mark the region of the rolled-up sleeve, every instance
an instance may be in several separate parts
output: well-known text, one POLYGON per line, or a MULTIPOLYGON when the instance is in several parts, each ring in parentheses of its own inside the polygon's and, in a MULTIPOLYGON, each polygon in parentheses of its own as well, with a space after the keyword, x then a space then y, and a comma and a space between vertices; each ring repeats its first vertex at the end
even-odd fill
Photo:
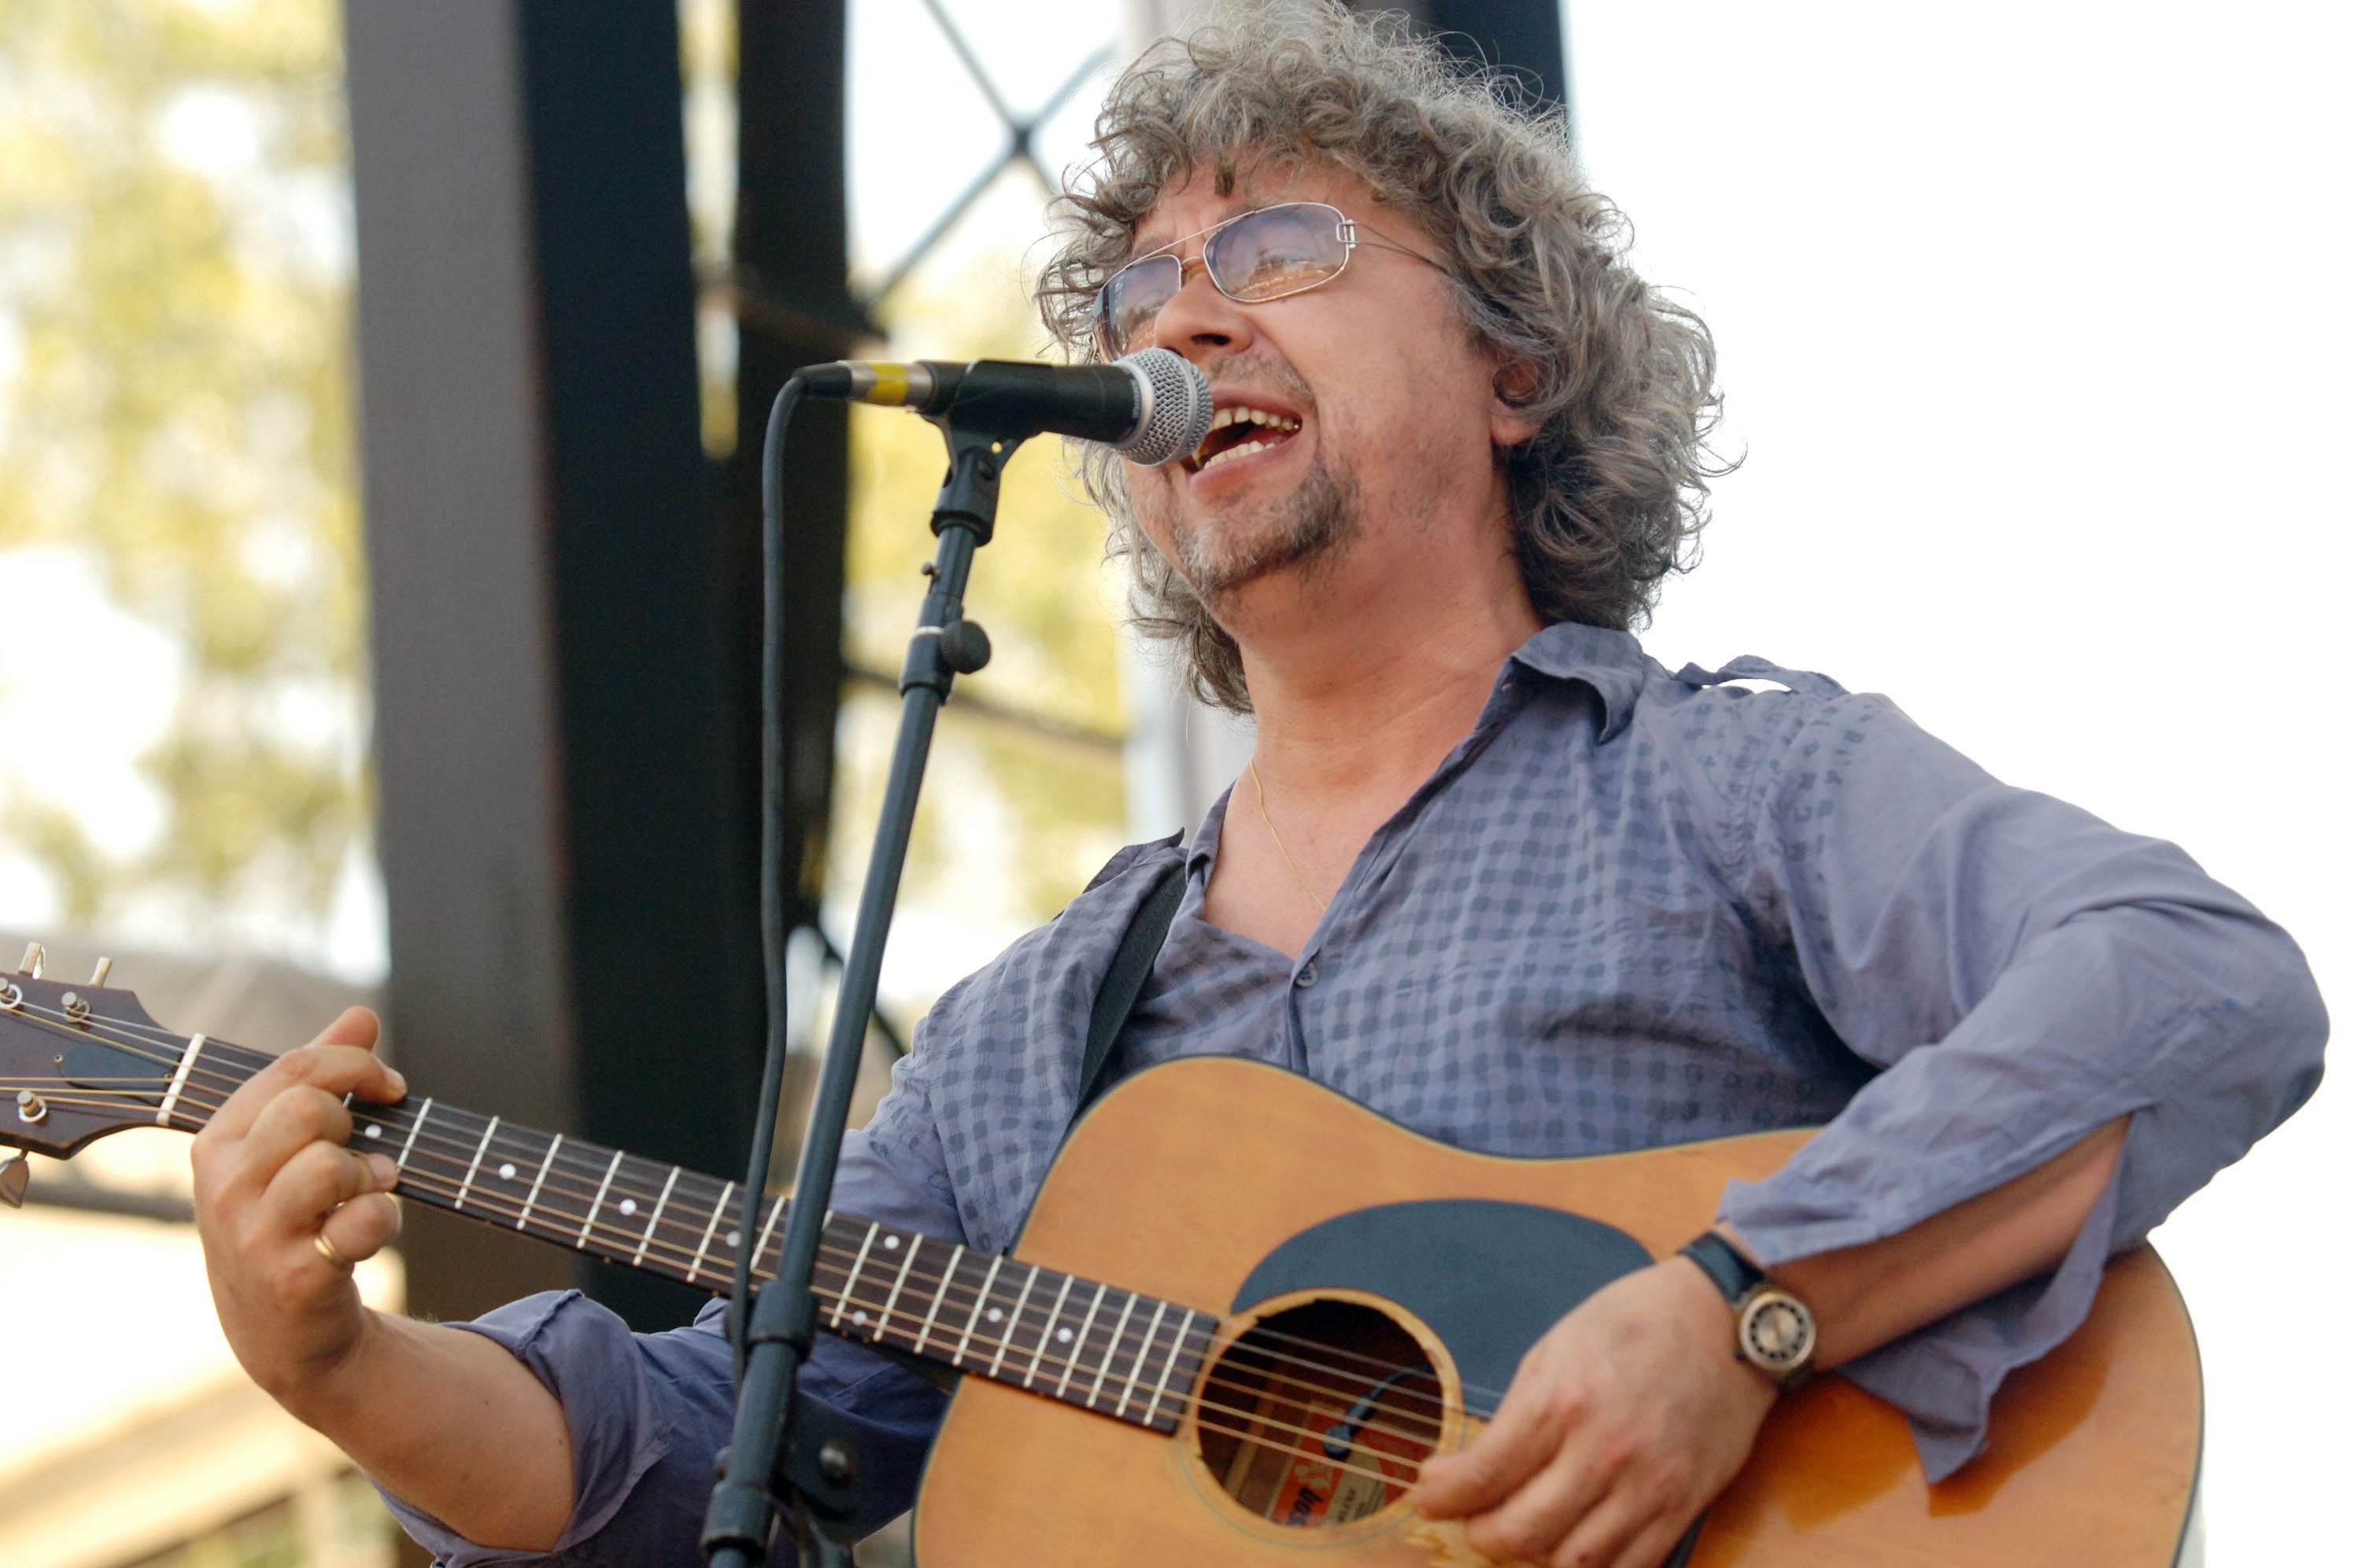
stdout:
MULTIPOLYGON (((543 1554, 482 1547, 392 1494, 386 1498, 405 1530, 448 1568, 497 1564, 695 1565, 704 1561, 698 1543, 714 1478, 713 1458, 729 1442, 733 1416, 731 1351, 722 1331, 723 1300, 708 1303, 691 1326, 656 1334, 635 1334, 615 1314, 574 1290, 528 1297, 459 1327, 495 1340, 531 1368, 562 1402, 570 1437, 575 1479, 575 1511, 554 1552, 543 1554)), ((870 1464, 862 1526, 872 1530, 910 1506, 925 1453, 945 1404, 939 1391, 903 1367, 847 1341, 822 1336, 798 1383, 799 1392, 842 1411, 868 1440, 870 1464)), ((832 1206, 954 1240, 961 1240, 955 1213, 940 1200, 939 1179, 879 1157, 863 1132, 848 1135, 832 1194, 832 1206)), ((773 1564, 792 1564, 795 1553, 783 1535, 772 1552, 773 1564)))
POLYGON ((2037 1168, 2120 1116, 2130 1120, 2114 1179, 2059 1267, 1848 1365, 1844 1374, 1910 1414, 1929 1477, 1948 1475, 1981 1450, 1990 1398, 2008 1372, 2057 1346, 2086 1316, 2108 1255, 2130 1245, 2305 1100, 2320 1079, 2327 1018, 2317 989, 2293 940, 2169 843, 2127 834, 2051 797, 2002 785, 1875 696, 1799 704, 1802 720, 1764 753, 1738 823, 1746 903, 1845 1045, 1883 1069, 1787 1167, 1764 1182, 1731 1184, 1721 1212, 1766 1265, 1883 1239, 2037 1168))

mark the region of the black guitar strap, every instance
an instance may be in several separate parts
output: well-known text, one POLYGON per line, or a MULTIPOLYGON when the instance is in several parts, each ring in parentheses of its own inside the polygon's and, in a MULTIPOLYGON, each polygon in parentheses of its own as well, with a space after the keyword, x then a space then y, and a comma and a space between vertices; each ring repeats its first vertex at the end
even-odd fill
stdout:
POLYGON ((1116 950, 1108 973, 1093 1000, 1081 1073, 1075 1115, 1078 1120, 1102 1091, 1115 1041, 1143 991, 1186 889, 1186 858, 1171 864, 1154 885, 1136 913, 1116 950))

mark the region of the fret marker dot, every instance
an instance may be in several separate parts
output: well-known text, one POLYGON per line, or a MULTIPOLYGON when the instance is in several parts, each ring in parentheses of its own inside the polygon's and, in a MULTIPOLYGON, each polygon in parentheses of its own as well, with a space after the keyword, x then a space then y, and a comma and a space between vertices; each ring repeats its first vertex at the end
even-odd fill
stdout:
POLYGON ((619 1206, 620 1212, 627 1216, 636 1213, 637 1206, 635 1201, 627 1197, 621 1201, 619 1206))
POLYGON ((1056 1331, 1055 1336, 1059 1343, 1070 1343, 1073 1337, 1072 1332, 1070 1328, 1060 1327, 1056 1331))
POLYGON ((900 1244, 898 1237, 889 1235, 884 1238, 884 1245, 886 1250, 891 1251, 898 1249, 900 1244))
POLYGON ((741 1232, 736 1229, 732 1229, 727 1234, 725 1239, 728 1245, 735 1247, 741 1245, 741 1232))
POLYGON ((499 1174, 503 1180, 513 1180, 517 1173, 517 1168, 513 1163, 503 1163, 499 1168, 499 1174))
POLYGON ((995 1323, 1002 1321, 1004 1314, 996 1306, 987 1310, 986 1314, 987 1321, 995 1323))
POLYGON ((372 1124, 365 1126, 363 1130, 363 1137, 369 1139, 379 1139, 381 1135, 381 1128, 377 1124, 372 1124))
POLYGON ((853 1316, 856 1325, 866 1327, 870 1321, 869 1316, 865 1311, 856 1310, 853 1316))

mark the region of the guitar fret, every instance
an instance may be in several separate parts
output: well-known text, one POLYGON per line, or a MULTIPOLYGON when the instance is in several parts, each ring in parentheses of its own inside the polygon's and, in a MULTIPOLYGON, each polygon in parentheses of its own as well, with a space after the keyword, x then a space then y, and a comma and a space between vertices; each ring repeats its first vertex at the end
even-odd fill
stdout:
POLYGON ((846 1332, 876 1342, 884 1342, 894 1325, 881 1309, 890 1298, 902 1270, 896 1266, 884 1266, 884 1251, 900 1246, 903 1238, 889 1228, 881 1227, 882 1245, 872 1248, 862 1275, 850 1283, 847 1294, 847 1309, 851 1327, 846 1332))
POLYGON ((970 1313, 960 1340, 952 1354, 951 1362, 955 1368, 960 1366, 968 1350, 977 1322, 986 1309, 993 1285, 1005 1259, 1004 1255, 995 1254, 970 1313))
POLYGON ((1000 1374, 1004 1359, 1021 1323, 1023 1306, 1041 1271, 1038 1265, 1032 1266, 1009 1314, 1007 1328, 1004 1332, 986 1376, 996 1380, 1000 1374))
POLYGON ((835 1303, 829 1327, 836 1328, 841 1326, 846 1304, 853 1299, 853 1292, 872 1246, 881 1227, 879 1223, 872 1222, 848 1273, 842 1293, 835 1303))
POLYGON ((592 1229, 616 1171, 623 1157, 622 1151, 617 1150, 610 1160, 595 1196, 591 1201, 575 1245, 577 1251, 586 1249, 592 1229))
POLYGON ((788 1201, 784 1195, 774 1196, 770 1217, 758 1235, 752 1253, 752 1259, 755 1269, 759 1273, 763 1257, 770 1236, 788 1201))
MULTIPOLYGON (((936 1288, 933 1301, 919 1330, 917 1349, 923 1354, 928 1336, 932 1332, 935 1322, 965 1251, 963 1245, 954 1244, 951 1256, 936 1288)), ((915 1257, 917 1248, 914 1242, 913 1252, 915 1257)))
POLYGON ((1150 1400, 1146 1419, 1151 1425, 1161 1418, 1160 1406, 1184 1342, 1194 1324, 1195 1313, 1186 1313, 1176 1330, 1173 1343, 1150 1400))
POLYGON ((463 1179, 454 1204, 454 1212, 464 1212, 465 1203, 485 1151, 501 1118, 494 1115, 487 1124, 466 1176, 463 1179))
POLYGON ((427 1097, 417 1108, 401 1148, 395 1157, 396 1167, 406 1174, 406 1163, 413 1144, 434 1102, 433 1097, 427 1097))
MULTIPOLYGON (((1129 1317, 1138 1304, 1139 1299, 1136 1293, 1132 1293, 1110 1337, 1110 1341, 1085 1402, 1086 1408, 1093 1409, 1122 1339, 1129 1317)), ((1117 1413, 1119 1417, 1121 1409, 1119 1404, 1117 1413)))
POLYGON ((522 1231, 525 1229, 549 1169, 563 1138, 563 1135, 555 1135, 552 1138, 519 1215, 515 1229, 522 1231))
POLYGON ((694 1260, 687 1277, 689 1283, 695 1284, 698 1274, 708 1260, 708 1248, 718 1223, 728 1203, 733 1182, 725 1180, 722 1190, 697 1245, 694 1260))
POLYGON ((681 1168, 675 1166, 670 1170, 650 1218, 649 1223, 632 1257, 632 1263, 635 1267, 643 1262, 664 1209, 681 1173, 681 1168))
MULTIPOLYGON (((917 1237, 912 1234, 902 1266, 881 1310, 876 1337, 883 1338, 890 1326, 895 1306, 920 1250, 917 1237)), ((898 1238, 889 1235, 887 1242, 890 1250, 896 1245, 898 1238)))
POLYGON ((1052 1332, 1058 1326, 1065 1300, 1074 1282, 1072 1276, 1062 1277, 1059 1293, 1050 1310, 1024 1379, 1024 1387, 1030 1390, 1052 1332))
POLYGON ((1123 1395, 1118 1403, 1115 1414, 1120 1420, 1137 1388, 1137 1380, 1145 1369, 1147 1358, 1154 1347, 1156 1337, 1168 1307, 1167 1303, 1159 1301, 1137 1356, 1134 1360, 1132 1370, 1126 1377, 1123 1395))
POLYGON ((1078 1358, 1086 1351, 1088 1336, 1092 1322, 1107 1289, 1103 1282, 1098 1286, 1078 1332, 1073 1334, 1074 1350, 1066 1356, 1064 1369, 1061 1373, 1055 1397, 1064 1399, 1078 1358))

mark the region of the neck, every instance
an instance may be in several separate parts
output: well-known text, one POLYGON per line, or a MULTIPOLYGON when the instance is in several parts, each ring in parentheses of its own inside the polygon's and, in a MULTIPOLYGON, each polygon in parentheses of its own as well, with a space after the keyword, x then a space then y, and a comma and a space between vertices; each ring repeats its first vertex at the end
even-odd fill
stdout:
POLYGON ((1382 577, 1356 576, 1350 562, 1252 586, 1259 601, 1245 608, 1235 628, 1256 713, 1257 762, 1267 782, 1292 792, 1330 795, 1367 788, 1405 796, 1475 725, 1503 661, 1541 628, 1503 540, 1506 523, 1485 543, 1420 537, 1434 545, 1391 563, 1382 577))

